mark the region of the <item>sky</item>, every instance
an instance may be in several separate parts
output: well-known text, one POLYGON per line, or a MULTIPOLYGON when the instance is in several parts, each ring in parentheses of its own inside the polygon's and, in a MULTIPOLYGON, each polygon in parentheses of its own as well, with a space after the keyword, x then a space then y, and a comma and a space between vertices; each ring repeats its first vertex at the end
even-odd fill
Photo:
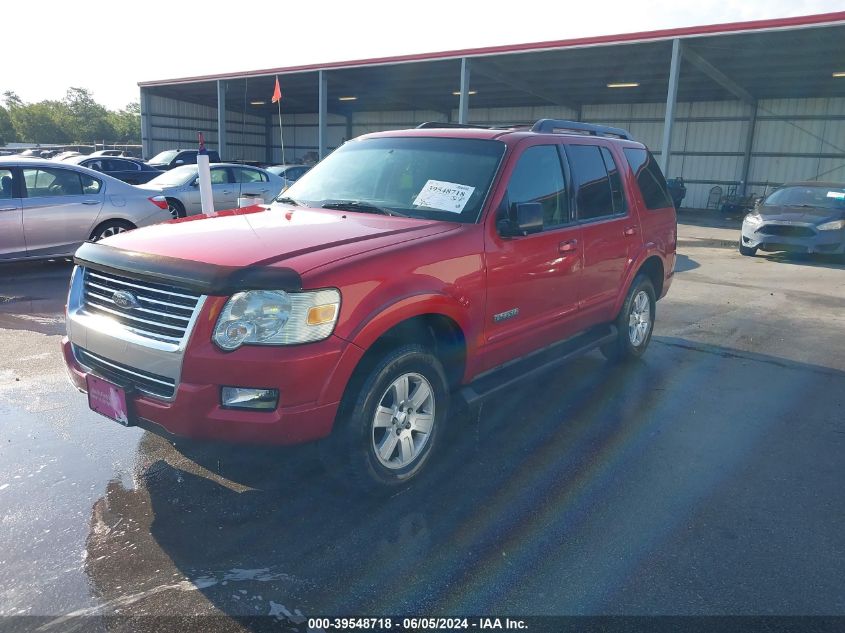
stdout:
POLYGON ((137 82, 219 73, 468 48, 812 14, 845 10, 844 0, 703 0, 693 3, 682 0, 562 2, 558 0, 502 2, 344 0, 291 1, 143 0, 134 3, 118 0, 41 0, 37 13, 48 17, 36 21, 32 3, 13 1, 3 3, 4 41, 7 58, 0 79, 0 93, 11 89, 27 102, 61 98, 70 86, 90 89, 98 101, 115 110, 138 98, 137 82), (10 51, 19 51, 21 63, 14 63, 10 51))

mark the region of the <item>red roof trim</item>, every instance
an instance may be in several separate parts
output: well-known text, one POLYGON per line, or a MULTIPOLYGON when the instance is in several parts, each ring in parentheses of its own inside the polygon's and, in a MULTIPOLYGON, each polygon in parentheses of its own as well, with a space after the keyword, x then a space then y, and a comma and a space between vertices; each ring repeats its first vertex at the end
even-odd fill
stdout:
POLYGON ((523 52, 648 41, 684 37, 725 34, 747 31, 759 31, 783 29, 794 27, 831 25, 845 21, 845 11, 820 14, 773 19, 717 24, 571 39, 436 52, 305 65, 164 80, 138 82, 139 87, 147 87, 215 80, 322 70, 328 70, 362 66, 437 60, 475 56, 523 52))

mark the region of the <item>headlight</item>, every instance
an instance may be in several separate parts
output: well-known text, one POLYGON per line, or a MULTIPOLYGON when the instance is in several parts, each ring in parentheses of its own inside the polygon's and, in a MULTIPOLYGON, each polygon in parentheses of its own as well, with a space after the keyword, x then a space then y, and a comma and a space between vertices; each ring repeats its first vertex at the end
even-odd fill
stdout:
POLYGON ((237 293, 228 300, 217 321, 213 337, 214 342, 223 350, 232 351, 245 344, 264 345, 288 345, 319 341, 331 335, 339 315, 340 293, 335 289, 291 293, 273 290, 254 290, 237 293))
POLYGON ((837 220, 824 223, 817 226, 817 229, 822 231, 831 230, 839 230, 845 228, 845 220, 837 220))
POLYGON ((761 215, 756 211, 754 211, 745 216, 744 221, 747 225, 754 226, 761 224, 763 220, 761 215))

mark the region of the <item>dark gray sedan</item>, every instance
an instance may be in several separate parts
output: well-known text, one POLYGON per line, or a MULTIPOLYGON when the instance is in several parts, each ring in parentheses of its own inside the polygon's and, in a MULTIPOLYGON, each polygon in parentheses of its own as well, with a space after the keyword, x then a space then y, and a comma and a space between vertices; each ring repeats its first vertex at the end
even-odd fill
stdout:
POLYGON ((783 251, 810 254, 827 254, 845 256, 845 185, 841 183, 798 182, 785 184, 766 197, 743 221, 739 250, 743 255, 754 256, 758 250, 767 251, 783 251))
POLYGON ((143 184, 165 172, 154 168, 140 160, 131 158, 100 155, 80 156, 70 157, 63 162, 70 164, 77 164, 108 175, 130 184, 143 184))

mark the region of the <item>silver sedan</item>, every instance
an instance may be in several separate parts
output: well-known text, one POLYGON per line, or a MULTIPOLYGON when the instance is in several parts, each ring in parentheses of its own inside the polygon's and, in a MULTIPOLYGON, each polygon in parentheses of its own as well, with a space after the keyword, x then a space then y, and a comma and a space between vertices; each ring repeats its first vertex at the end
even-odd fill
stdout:
POLYGON ((170 220, 165 199, 153 192, 141 190, 104 174, 79 166, 44 160, 9 157, 0 159, 0 261, 6 261, 69 256, 86 240, 97 240, 131 229, 170 220))
MULTIPOLYGON (((239 164, 213 163, 210 169, 215 211, 237 208, 239 197, 255 197, 265 203, 270 203, 277 196, 284 186, 283 179, 263 169, 239 164)), ((201 202, 198 181, 198 169, 196 165, 184 165, 166 172, 139 187, 165 196, 173 217, 183 217, 201 213, 201 202)))

